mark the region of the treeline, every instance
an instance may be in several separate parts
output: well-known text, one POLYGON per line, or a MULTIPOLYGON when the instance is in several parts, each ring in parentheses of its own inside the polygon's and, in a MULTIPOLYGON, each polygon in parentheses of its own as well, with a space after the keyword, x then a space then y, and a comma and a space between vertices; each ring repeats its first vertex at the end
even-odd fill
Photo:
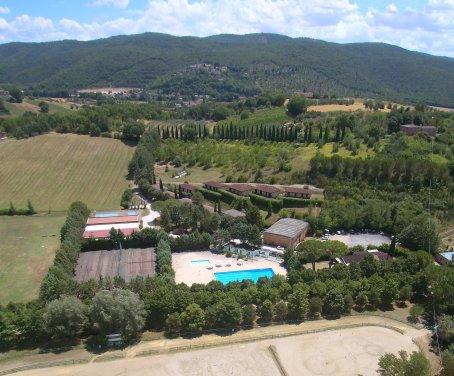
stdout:
POLYGON ((337 155, 330 157, 326 157, 318 153, 310 162, 310 168, 307 174, 314 182, 318 182, 322 186, 326 185, 329 179, 335 179, 338 181, 366 181, 372 184, 376 183, 383 184, 404 185, 418 191, 428 186, 431 181, 434 186, 441 186, 451 182, 450 172, 448 166, 446 165, 419 159, 361 159, 343 158, 337 155))
POLYGON ((151 184, 155 184, 156 180, 154 172, 154 164, 160 141, 159 133, 155 129, 151 129, 143 134, 135 150, 132 158, 128 165, 128 175, 129 179, 133 180, 137 183, 143 179, 151 184))
POLYGON ((213 138, 223 140, 234 140, 257 139, 262 139, 266 141, 278 141, 276 142, 295 141, 297 138, 298 132, 298 128, 294 126, 289 128, 281 125, 258 125, 254 127, 241 126, 234 125, 231 121, 229 125, 220 124, 213 126, 213 138))
POLYGON ((0 207, 0 216, 8 216, 23 215, 25 216, 37 214, 31 202, 29 201, 28 201, 26 209, 17 209, 14 204, 10 202, 9 208, 1 209, 0 207))
POLYGON ((84 231, 87 219, 89 215, 89 210, 86 205, 80 202, 75 202, 70 205, 67 218, 61 229, 60 237, 61 239, 61 245, 56 253, 53 265, 49 269, 40 286, 40 300, 43 302, 49 302, 65 294, 71 294, 77 284, 74 280, 74 272, 79 256, 83 241, 82 235, 84 231))

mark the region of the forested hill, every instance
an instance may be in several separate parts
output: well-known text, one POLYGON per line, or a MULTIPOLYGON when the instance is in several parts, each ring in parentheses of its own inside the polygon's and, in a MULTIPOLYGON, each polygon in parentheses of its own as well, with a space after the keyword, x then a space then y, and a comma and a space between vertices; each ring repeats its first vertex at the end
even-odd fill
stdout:
POLYGON ((285 36, 269 34, 221 35, 204 38, 188 37, 175 37, 163 34, 147 33, 138 35, 114 37, 87 42, 67 41, 40 43, 11 43, 0 45, 0 82, 50 90, 73 89, 106 85, 160 88, 168 92, 175 90, 204 94, 214 91, 248 95, 269 89, 313 91, 320 94, 359 95, 411 102, 422 101, 431 104, 454 106, 454 59, 413 52, 389 45, 374 43, 337 44, 303 38, 293 39, 285 36), (206 63, 229 68, 220 75, 210 74, 202 70, 190 70, 189 66, 198 63, 206 63))

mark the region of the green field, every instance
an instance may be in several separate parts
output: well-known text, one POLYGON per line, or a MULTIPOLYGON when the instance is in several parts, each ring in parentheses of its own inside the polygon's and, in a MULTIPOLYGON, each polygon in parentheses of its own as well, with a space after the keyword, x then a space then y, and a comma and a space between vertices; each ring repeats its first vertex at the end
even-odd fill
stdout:
POLYGON ((0 237, 1 241, 0 248, 0 304, 5 304, 10 301, 19 302, 26 302, 38 296, 40 283, 53 261, 54 256, 60 242, 59 231, 65 219, 65 214, 60 213, 49 215, 45 214, 29 217, 22 216, 8 217, 0 217, 0 237))
POLYGON ((125 177, 127 173, 127 166, 135 149, 117 140, 104 138, 95 138, 70 134, 49 134, 22 140, 10 140, 0 143, 0 208, 8 207, 10 200, 17 207, 24 207, 30 199, 37 211, 65 211, 72 201, 80 200, 84 202, 92 209, 114 209, 119 207, 121 193, 129 186, 125 177))

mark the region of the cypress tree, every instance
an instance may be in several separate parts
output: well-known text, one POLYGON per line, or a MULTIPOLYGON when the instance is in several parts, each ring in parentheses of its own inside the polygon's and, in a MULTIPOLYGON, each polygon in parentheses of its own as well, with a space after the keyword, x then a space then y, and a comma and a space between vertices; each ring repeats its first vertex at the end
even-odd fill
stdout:
POLYGON ((282 127, 281 127, 280 131, 280 135, 279 139, 280 141, 284 141, 286 139, 285 136, 285 132, 284 132, 286 128, 282 127))
POLYGON ((164 191, 163 183, 161 177, 159 180, 159 187, 162 192, 164 191))
POLYGON ((175 131, 173 126, 171 129, 171 137, 174 138, 175 138, 175 131))
POLYGON ((179 136, 180 139, 184 139, 184 134, 182 125, 180 125, 180 129, 179 136))
POLYGON ((309 125, 308 138, 308 143, 312 143, 312 124, 309 125))
POLYGON ((204 139, 208 137, 208 131, 206 125, 207 124, 204 124, 203 131, 203 137, 204 139))
POLYGON ((336 126, 336 130, 335 141, 336 143, 340 141, 340 126, 338 125, 336 126))
POLYGON ((174 188, 174 198, 177 199, 178 197, 177 193, 177 189, 175 185, 174 188))
POLYGON ((178 193, 180 198, 182 198, 183 195, 181 185, 179 185, 178 188, 178 193))
POLYGON ((258 138, 259 138, 259 127, 260 126, 256 125, 255 133, 255 137, 258 138))
POLYGON ((318 139, 321 140, 323 137, 323 129, 321 125, 319 131, 319 135, 318 139))
POLYGON ((308 140, 308 125, 306 125, 304 131, 304 142, 307 142, 308 140))
POLYGON ((231 120, 229 127, 229 134, 227 138, 229 139, 233 139, 233 124, 231 120))
POLYGON ((328 143, 329 141, 329 130, 328 125, 325 126, 324 137, 324 143, 328 143))
POLYGON ((263 126, 261 123, 259 133, 259 138, 261 139, 265 138, 263 132, 263 126))
POLYGON ((288 130, 286 126, 284 129, 284 135, 283 140, 289 140, 288 134, 288 130))
POLYGON ((198 138, 201 138, 202 136, 201 126, 199 122, 198 127, 198 138))

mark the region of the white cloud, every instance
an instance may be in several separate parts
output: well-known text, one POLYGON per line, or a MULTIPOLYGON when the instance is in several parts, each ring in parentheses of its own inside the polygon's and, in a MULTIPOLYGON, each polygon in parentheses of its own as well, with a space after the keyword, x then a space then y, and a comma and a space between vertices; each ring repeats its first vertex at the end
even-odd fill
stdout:
POLYGON ((10 13, 10 9, 8 7, 0 6, 0 14, 6 14, 10 13))
POLYGON ((129 4, 129 0, 94 0, 93 2, 92 0, 92 5, 98 7, 106 6, 110 6, 118 8, 127 8, 129 4))
MULTIPOLYGON (((307 37, 343 43, 354 42, 384 42, 415 50, 442 55, 454 56, 454 46, 452 42, 454 38, 454 0, 428 0, 422 10, 417 11, 411 8, 401 9, 394 3, 389 3, 385 10, 369 9, 365 14, 353 0, 312 0, 310 7, 298 0, 150 0, 146 9, 140 12, 124 12, 124 17, 102 22, 80 23, 75 20, 65 18, 57 22, 41 17, 20 16, 10 22, 0 19, 0 41, 41 41, 68 38, 73 39, 88 40, 120 34, 132 34, 150 31, 181 35, 205 36, 223 33, 239 34, 261 32, 279 33, 295 37, 307 37)), ((129 0, 94 0, 91 4, 118 6, 128 6, 129 0)))

